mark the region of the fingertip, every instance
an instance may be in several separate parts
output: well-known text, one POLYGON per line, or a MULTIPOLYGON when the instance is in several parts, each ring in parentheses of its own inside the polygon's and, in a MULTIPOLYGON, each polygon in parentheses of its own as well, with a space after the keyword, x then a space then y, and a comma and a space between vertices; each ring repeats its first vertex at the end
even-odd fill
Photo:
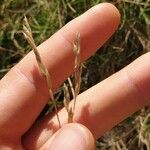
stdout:
POLYGON ((75 40, 76 36, 76 33, 80 33, 81 37, 81 57, 83 61, 88 58, 96 52, 96 50, 100 48, 112 35, 116 30, 119 24, 120 20, 120 14, 118 10, 113 4, 109 3, 101 3, 99 4, 94 6, 85 12, 85 13, 71 21, 62 28, 59 33, 61 33, 61 36, 62 34, 64 39, 70 43, 71 43, 75 40))
POLYGON ((96 5, 92 8, 90 8, 94 11, 93 12, 95 11, 95 13, 99 13, 101 16, 101 13, 103 13, 104 19, 105 21, 105 18, 109 18, 110 22, 111 20, 111 24, 108 24, 110 25, 108 26, 113 25, 115 29, 117 28, 120 22, 120 20, 121 16, 119 11, 117 7, 111 3, 105 2, 101 3, 97 5, 96 5))
POLYGON ((110 17, 114 17, 112 18, 115 19, 119 24, 120 20, 120 16, 121 16, 119 11, 117 7, 113 4, 111 3, 105 2, 98 5, 102 5, 100 6, 103 7, 103 8, 108 10, 107 11, 109 14, 111 11, 111 15, 114 15, 110 17))
POLYGON ((68 124, 63 127, 55 133, 48 144, 48 149, 53 150, 59 150, 57 149, 66 150, 74 150, 78 149, 83 150, 93 150, 95 149, 95 145, 94 138, 91 132, 84 126, 80 124, 76 123, 70 123, 72 124, 68 124))

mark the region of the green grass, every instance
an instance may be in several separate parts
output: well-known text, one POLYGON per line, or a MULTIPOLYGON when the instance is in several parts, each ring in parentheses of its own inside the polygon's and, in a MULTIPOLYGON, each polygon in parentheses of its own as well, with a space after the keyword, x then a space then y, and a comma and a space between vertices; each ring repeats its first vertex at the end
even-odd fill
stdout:
MULTIPOLYGON (((22 23, 24 15, 28 16, 33 33, 34 38, 37 45, 49 37, 60 28, 65 24, 77 16, 81 14, 85 11, 92 6, 101 2, 113 2, 117 7, 120 11, 122 17, 120 26, 117 32, 113 36, 92 58, 88 60, 86 64, 86 68, 84 69, 82 85, 82 91, 86 90, 93 85, 109 76, 122 68, 131 62, 136 58, 142 54, 150 50, 150 0, 115 0, 111 1, 105 0, 35 0, 31 1, 27 0, 0 0, 0 78, 2 78, 7 71, 14 65, 24 56, 30 51, 30 47, 25 40, 22 35, 22 23)), ((137 118, 142 117, 142 120, 149 112, 149 108, 144 108, 143 110, 130 117, 125 121, 103 136, 97 143, 97 149, 117 149, 125 147, 130 150, 139 149, 141 150, 145 148, 145 144, 138 145, 139 135, 139 129, 141 125, 137 118), (124 135, 124 131, 129 134, 124 135)))

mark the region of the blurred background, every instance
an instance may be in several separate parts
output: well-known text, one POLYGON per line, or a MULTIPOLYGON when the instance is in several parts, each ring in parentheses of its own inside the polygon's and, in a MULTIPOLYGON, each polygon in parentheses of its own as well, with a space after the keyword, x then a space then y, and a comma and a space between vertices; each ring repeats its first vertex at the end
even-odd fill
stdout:
MULTIPOLYGON (((81 91, 85 90, 116 72, 125 66, 144 53, 150 51, 150 0, 0 0, 0 79, 8 72, 11 67, 15 65, 18 61, 28 53, 31 49, 22 34, 23 18, 25 14, 29 18, 29 22, 32 29, 36 45, 38 45, 48 38, 69 21, 81 14, 91 7, 102 2, 111 2, 119 9, 122 17, 119 28, 109 41, 92 57, 85 63, 82 80, 81 91)), ((150 150, 150 107, 148 106, 134 114, 108 132, 96 142, 98 150, 150 150)), ((59 90, 55 94, 61 99, 62 92, 59 90)), ((61 106, 61 101, 58 101, 61 106)))

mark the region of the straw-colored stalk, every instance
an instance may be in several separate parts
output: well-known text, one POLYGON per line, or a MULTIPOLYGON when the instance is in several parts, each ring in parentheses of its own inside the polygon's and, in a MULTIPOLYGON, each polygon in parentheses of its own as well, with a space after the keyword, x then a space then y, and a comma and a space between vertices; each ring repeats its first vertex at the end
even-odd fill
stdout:
POLYGON ((46 81, 48 88, 49 95, 51 100, 52 100, 56 113, 57 118, 59 126, 60 128, 61 126, 60 119, 59 119, 57 106, 56 101, 54 97, 54 95, 52 89, 52 84, 50 75, 47 68, 42 61, 41 57, 38 51, 33 38, 32 33, 30 26, 26 17, 24 18, 23 33, 24 35, 31 47, 32 48, 35 55, 38 66, 42 76, 46 81))
POLYGON ((73 51, 75 56, 75 59, 74 66, 75 64, 74 69, 74 75, 75 83, 74 98, 73 111, 73 115, 75 111, 76 101, 77 97, 80 91, 81 80, 82 68, 81 60, 80 51, 80 34, 77 34, 76 41, 75 39, 73 51))
POLYGON ((66 109, 68 116, 68 123, 71 123, 73 120, 73 116, 72 107, 69 106, 70 101, 70 97, 69 90, 67 84, 64 83, 64 88, 63 86, 64 90, 64 105, 66 109))
POLYGON ((80 55, 80 36, 81 35, 77 34, 75 42, 73 44, 73 51, 75 56, 74 69, 74 82, 75 86, 74 88, 72 82, 70 78, 68 78, 68 83, 70 87, 71 92, 74 100, 73 102, 73 106, 71 107, 69 106, 70 100, 69 90, 66 84, 64 84, 64 105, 68 114, 68 123, 73 122, 74 113, 75 113, 76 100, 78 95, 80 91, 81 78, 82 68, 81 60, 80 55))

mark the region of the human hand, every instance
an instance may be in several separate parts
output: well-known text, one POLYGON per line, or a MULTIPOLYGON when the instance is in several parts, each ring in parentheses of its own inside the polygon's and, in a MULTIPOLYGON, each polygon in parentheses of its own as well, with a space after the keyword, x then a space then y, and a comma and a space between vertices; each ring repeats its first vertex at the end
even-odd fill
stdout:
MULTIPOLYGON (((150 83, 149 67, 150 69, 149 53, 141 57, 124 69, 86 91, 78 96, 75 114, 74 121, 82 124, 71 123, 73 124, 64 125, 67 121, 67 116, 65 110, 63 109, 59 112, 60 120, 63 125, 62 129, 59 129, 56 116, 48 115, 41 119, 35 122, 37 117, 44 107, 48 99, 48 95, 47 88, 37 68, 37 64, 33 52, 30 52, 24 59, 9 71, 0 82, 0 149, 4 150, 10 149, 14 150, 23 149, 35 150, 56 149, 85 149, 94 150, 94 139, 92 135, 96 138, 100 137, 104 132, 108 130, 144 105, 148 103, 148 99, 150 99, 150 95, 149 91, 150 87, 149 81, 150 83)), ((73 71, 73 64, 72 43, 76 37, 76 33, 80 32, 81 38, 81 57, 82 61, 88 58, 111 36, 118 26, 120 17, 116 8, 112 5, 107 3, 103 3, 92 8, 82 15, 69 23, 49 39, 39 46, 38 47, 43 60, 47 67, 51 75, 53 84, 53 90, 56 90, 73 71)))

